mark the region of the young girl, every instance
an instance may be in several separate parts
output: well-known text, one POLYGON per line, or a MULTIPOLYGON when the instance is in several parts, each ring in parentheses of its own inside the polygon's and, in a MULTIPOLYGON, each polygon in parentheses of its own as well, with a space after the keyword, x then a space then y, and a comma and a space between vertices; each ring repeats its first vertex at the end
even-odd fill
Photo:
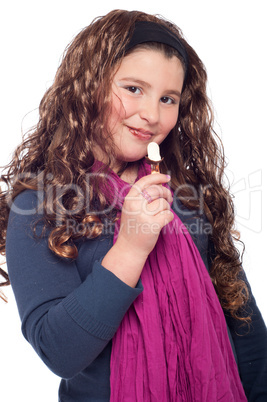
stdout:
POLYGON ((212 128, 212 112, 206 93, 206 74, 203 64, 174 24, 145 13, 116 10, 93 22, 75 38, 68 48, 51 87, 40 102, 40 120, 35 129, 17 150, 2 181, 8 185, 8 190, 1 193, 1 251, 6 253, 9 275, 20 313, 23 334, 49 368, 62 378, 59 391, 59 401, 246 401, 265 401, 267 397, 267 360, 266 329, 241 265, 239 255, 234 245, 234 212, 230 195, 223 185, 224 157, 212 128), (159 144, 162 160, 160 164, 161 173, 153 174, 146 158, 148 144, 152 142, 159 144))

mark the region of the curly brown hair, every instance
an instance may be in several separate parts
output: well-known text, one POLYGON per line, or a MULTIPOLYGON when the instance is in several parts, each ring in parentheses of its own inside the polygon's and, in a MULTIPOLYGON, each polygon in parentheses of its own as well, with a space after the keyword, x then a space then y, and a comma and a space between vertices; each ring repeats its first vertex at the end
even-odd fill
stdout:
MULTIPOLYGON (((0 253, 5 255, 5 240, 10 206, 15 197, 25 189, 39 189, 41 182, 43 190, 49 188, 56 196, 44 196, 44 215, 45 225, 50 227, 49 248, 60 257, 75 258, 79 255, 73 240, 78 237, 84 236, 93 238, 101 234, 103 225, 100 212, 104 210, 106 203, 105 196, 96 190, 100 185, 101 175, 89 183, 86 176, 95 161, 92 149, 92 144, 101 146, 109 156, 112 149, 112 141, 107 132, 107 121, 111 104, 111 90, 112 78, 124 55, 126 46, 131 36, 136 21, 153 21, 168 27, 180 39, 188 54, 189 64, 179 109, 179 118, 176 125, 161 145, 161 152, 164 157, 163 170, 171 173, 173 190, 179 188, 179 197, 188 208, 195 209, 200 207, 200 201, 192 197, 192 188, 202 189, 203 193, 205 213, 212 227, 211 237, 214 247, 214 255, 210 275, 223 308, 236 318, 249 322, 249 317, 240 313, 248 299, 248 288, 242 277, 240 254, 234 245, 234 209, 232 199, 223 182, 225 163, 222 145, 213 130, 213 114, 206 91, 207 76, 205 68, 196 53, 184 38, 180 29, 172 23, 163 18, 136 11, 114 10, 105 16, 95 20, 77 35, 67 48, 52 85, 44 95, 39 108, 39 122, 17 149, 5 175, 1 175, 1 181, 8 186, 7 190, 1 192, 0 201, 1 216, 0 221, 0 253), (89 200, 95 207, 95 211, 88 213, 86 206, 79 203, 84 194, 89 194, 89 200), (83 227, 83 231, 78 232, 66 227, 71 212, 71 219, 83 227)), ((150 43, 138 45, 163 51, 166 57, 176 56, 182 59, 175 50, 165 45, 150 43)), ((1 271, 8 284, 8 275, 1 271)))

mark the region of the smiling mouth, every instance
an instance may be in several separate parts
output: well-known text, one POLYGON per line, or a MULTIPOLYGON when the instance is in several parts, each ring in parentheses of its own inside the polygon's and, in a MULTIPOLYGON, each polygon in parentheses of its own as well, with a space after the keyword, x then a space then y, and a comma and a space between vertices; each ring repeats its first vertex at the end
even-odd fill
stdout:
POLYGON ((152 132, 147 131, 130 127, 128 127, 129 131, 135 136, 141 139, 147 140, 151 139, 151 138, 153 134, 152 132))

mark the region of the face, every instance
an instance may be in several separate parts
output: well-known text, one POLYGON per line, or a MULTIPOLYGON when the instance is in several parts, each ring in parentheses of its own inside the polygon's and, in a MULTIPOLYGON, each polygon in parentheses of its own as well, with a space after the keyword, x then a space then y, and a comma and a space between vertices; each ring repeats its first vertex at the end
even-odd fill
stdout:
POLYGON ((178 58, 174 56, 170 59, 166 58, 160 51, 142 49, 138 49, 125 57, 122 62, 114 77, 112 87, 112 109, 109 121, 109 128, 115 148, 115 152, 116 156, 113 168, 118 167, 124 162, 130 162, 137 161, 147 155, 147 144, 153 141, 159 144, 164 140, 175 125, 178 119, 179 105, 184 76, 184 71, 181 63, 178 58))

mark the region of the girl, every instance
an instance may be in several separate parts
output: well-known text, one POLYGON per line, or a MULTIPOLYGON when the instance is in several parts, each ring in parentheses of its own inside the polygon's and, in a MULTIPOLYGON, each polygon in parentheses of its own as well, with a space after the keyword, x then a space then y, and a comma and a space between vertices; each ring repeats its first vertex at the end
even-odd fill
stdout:
POLYGON ((9 188, 1 194, 1 251, 6 253, 9 275, 20 313, 23 334, 49 368, 62 378, 59 391, 59 401, 224 401, 267 400, 266 329, 241 266, 239 254, 234 245, 234 212, 230 195, 223 185, 224 157, 212 128, 212 112, 206 93, 207 76, 203 64, 174 24, 145 13, 116 10, 95 21, 78 35, 68 48, 51 87, 41 101, 39 122, 34 130, 17 150, 2 180, 9 188), (147 145, 152 142, 159 144, 162 158, 161 173, 151 175, 150 166, 146 163, 147 145))

